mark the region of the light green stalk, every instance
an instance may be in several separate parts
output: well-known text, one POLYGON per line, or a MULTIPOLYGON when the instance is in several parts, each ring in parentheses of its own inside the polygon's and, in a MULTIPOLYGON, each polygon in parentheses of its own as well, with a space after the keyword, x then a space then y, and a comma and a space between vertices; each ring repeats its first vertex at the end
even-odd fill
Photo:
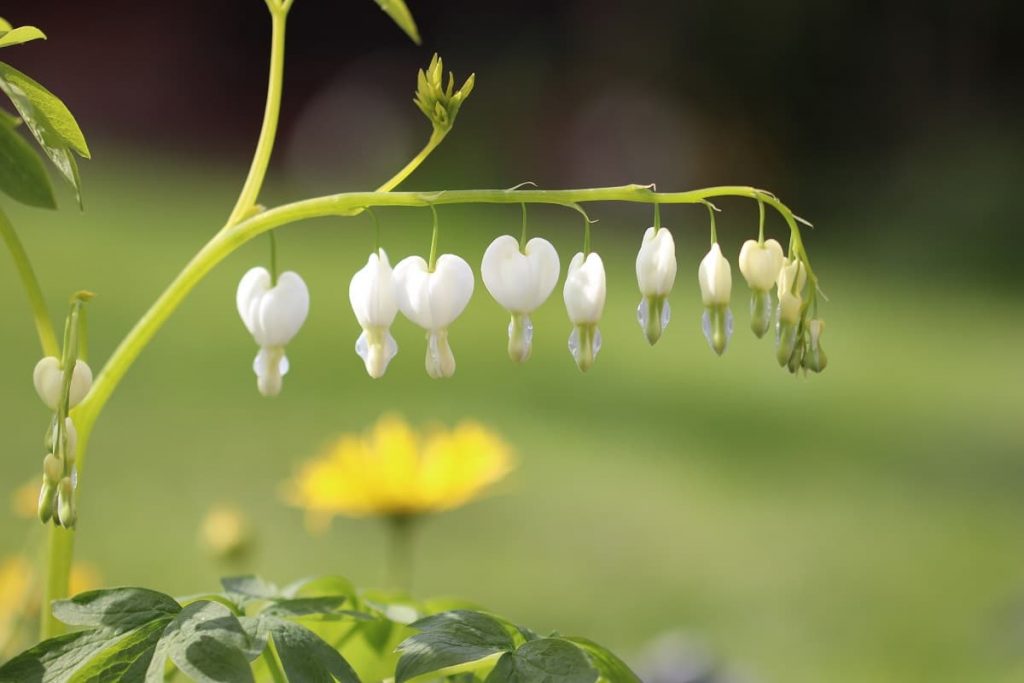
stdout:
POLYGON ((60 352, 56 335, 39 283, 27 254, 14 228, 4 212, 0 209, 0 233, 11 255, 28 298, 43 355, 58 357, 60 352))

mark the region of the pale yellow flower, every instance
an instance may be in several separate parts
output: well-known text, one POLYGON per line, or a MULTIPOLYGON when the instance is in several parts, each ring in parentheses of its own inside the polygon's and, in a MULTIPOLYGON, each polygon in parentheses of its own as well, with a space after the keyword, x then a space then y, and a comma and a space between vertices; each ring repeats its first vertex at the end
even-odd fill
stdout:
POLYGON ((322 530, 334 515, 360 517, 367 516, 408 517, 458 508, 480 496, 486 489, 505 477, 514 465, 511 449, 498 435, 477 423, 465 422, 450 430, 435 428, 419 434, 399 417, 384 416, 367 435, 342 435, 319 456, 305 463, 285 486, 284 497, 288 503, 305 510, 310 528, 322 530))
POLYGON ((11 510, 17 517, 25 519, 35 519, 37 515, 38 502, 40 494, 40 479, 37 474, 20 486, 14 491, 11 497, 11 510))
POLYGON ((238 508, 225 504, 217 504, 209 510, 201 523, 199 530, 199 544, 217 559, 228 560, 239 559, 248 550, 252 536, 251 530, 245 517, 238 508))
POLYGON ((0 561, 0 646, 8 642, 31 601, 30 591, 32 587, 32 568, 28 560, 20 556, 13 556, 0 561))

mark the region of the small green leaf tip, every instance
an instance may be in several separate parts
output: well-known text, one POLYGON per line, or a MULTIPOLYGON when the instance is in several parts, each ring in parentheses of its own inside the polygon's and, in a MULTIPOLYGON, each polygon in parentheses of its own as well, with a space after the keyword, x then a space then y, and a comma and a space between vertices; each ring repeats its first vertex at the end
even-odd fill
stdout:
POLYGON ((403 0, 374 0, 378 5, 417 45, 421 45, 421 38, 417 27, 411 13, 403 0))
POLYGON ((435 129, 444 132, 450 130, 462 104, 472 91, 475 83, 475 74, 471 74, 457 91, 454 87, 454 75, 449 71, 447 85, 444 84, 443 60, 435 53, 427 69, 418 71, 416 95, 414 101, 417 106, 431 122, 435 129))
POLYGON ((13 27, 10 23, 2 18, 0 18, 0 48, 12 46, 28 42, 39 39, 46 39, 45 35, 38 27, 30 26, 13 27))

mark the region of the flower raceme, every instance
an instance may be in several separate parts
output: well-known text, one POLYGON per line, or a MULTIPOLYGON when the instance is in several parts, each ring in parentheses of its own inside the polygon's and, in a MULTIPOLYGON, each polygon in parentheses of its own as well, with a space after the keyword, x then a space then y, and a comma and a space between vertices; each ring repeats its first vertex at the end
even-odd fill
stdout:
POLYGON ((533 327, 530 315, 548 299, 557 283, 560 272, 560 261, 556 250, 550 242, 541 238, 531 238, 521 250, 519 240, 507 234, 495 239, 486 249, 481 266, 481 276, 487 290, 498 303, 510 312, 511 318, 508 330, 509 341, 508 350, 510 358, 516 362, 524 362, 529 358, 532 348, 533 327))
POLYGON ((456 367, 454 356, 448 342, 448 328, 464 310, 472 295, 474 287, 474 276, 471 268, 465 260, 458 256, 450 254, 443 254, 437 258, 435 267, 431 270, 425 260, 419 256, 407 257, 397 264, 394 271, 394 277, 397 288, 398 307, 407 318, 427 331, 426 371, 433 378, 451 377, 456 367))
POLYGON ((602 339, 598 324, 602 316, 606 297, 606 275, 601 257, 593 252, 586 254, 578 252, 570 262, 563 291, 563 296, 568 316, 574 327, 570 335, 568 343, 569 350, 581 371, 585 372, 590 369, 601 347, 602 339))
POLYGON ((729 307, 732 282, 730 265, 723 255, 717 240, 701 261, 698 271, 698 279, 705 311, 702 318, 702 328, 706 339, 713 350, 720 355, 724 352, 732 333, 733 325, 733 317, 729 307))
POLYGON ((305 283, 300 276, 290 270, 282 273, 275 283, 269 271, 261 266, 249 270, 240 281, 236 294, 236 303, 240 317, 260 348, 253 365, 259 391, 263 396, 275 396, 281 392, 283 376, 288 372, 289 364, 283 348, 298 332, 307 317, 309 306, 309 294, 305 283))
POLYGON ((303 464, 284 488, 283 495, 288 503, 306 511, 307 525, 313 530, 323 530, 333 516, 405 518, 444 511, 460 507, 481 496, 484 491, 505 477, 513 467, 512 449, 496 434, 475 422, 465 422, 452 429, 436 428, 418 431, 397 416, 383 416, 367 434, 344 434, 327 446, 321 455, 303 464))
POLYGON ((380 378, 385 372, 388 365, 397 353, 399 347, 389 331, 398 311, 398 300, 394 272, 389 263, 387 255, 382 249, 370 255, 367 264, 352 277, 349 289, 349 299, 358 322, 363 330, 356 343, 356 352, 363 360, 368 374, 374 378, 380 378))
POLYGON ((636 260, 636 275, 642 298, 637 310, 638 320, 650 344, 655 344, 668 324, 670 317, 670 308, 667 298, 673 287, 677 270, 674 239, 668 229, 651 227, 645 232, 641 247, 636 260))

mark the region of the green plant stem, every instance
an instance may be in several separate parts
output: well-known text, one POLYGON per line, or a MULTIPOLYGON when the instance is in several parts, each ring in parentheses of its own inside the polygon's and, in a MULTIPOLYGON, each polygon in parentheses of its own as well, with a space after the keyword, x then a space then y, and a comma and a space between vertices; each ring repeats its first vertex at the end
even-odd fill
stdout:
POLYGON ((17 269, 31 308, 36 329, 43 355, 57 357, 61 355, 56 334, 39 283, 27 254, 13 226, 4 212, 0 209, 0 233, 9 251, 17 269))
POLYGON ((288 683, 288 679, 282 669, 277 656, 275 647, 272 639, 269 639, 261 657, 266 666, 273 683, 288 683))
POLYGON ((263 122, 251 166, 242 190, 229 217, 227 225, 236 224, 255 207, 264 180, 271 156, 278 127, 283 81, 286 18, 289 5, 275 7, 268 2, 272 20, 272 37, 268 88, 263 122))
POLYGON ((411 593, 414 573, 414 539, 417 519, 410 516, 397 515, 387 519, 389 536, 389 543, 387 561, 387 579, 389 587, 398 589, 406 593, 411 593))
POLYGON ((47 573, 43 588, 43 596, 40 607, 40 639, 44 640, 60 634, 64 629, 63 624, 55 619, 51 612, 51 602, 68 596, 68 590, 73 552, 74 532, 52 524, 48 528, 47 551, 47 573))

